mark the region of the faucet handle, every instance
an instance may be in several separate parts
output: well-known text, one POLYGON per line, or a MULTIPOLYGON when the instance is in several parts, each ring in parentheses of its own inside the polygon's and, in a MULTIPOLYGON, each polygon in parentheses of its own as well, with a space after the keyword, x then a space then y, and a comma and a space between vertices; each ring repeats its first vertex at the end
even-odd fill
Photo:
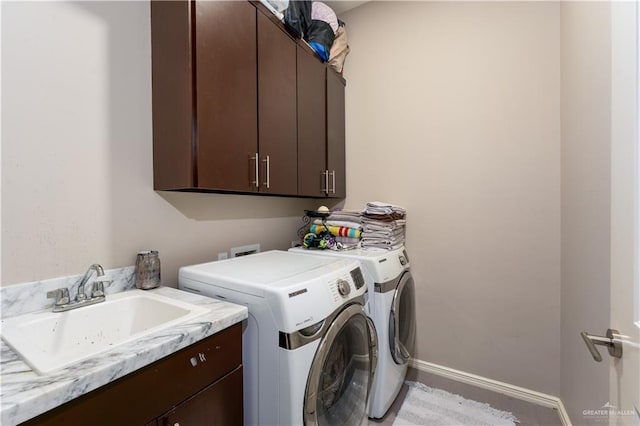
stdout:
POLYGON ((105 295, 104 291, 105 283, 107 287, 111 284, 112 280, 95 280, 92 287, 92 292, 91 294, 92 298, 100 297, 104 297, 105 295))
POLYGON ((69 292, 68 288, 60 288, 50 291, 46 293, 47 298, 54 298, 56 306, 68 304, 70 303, 69 292))

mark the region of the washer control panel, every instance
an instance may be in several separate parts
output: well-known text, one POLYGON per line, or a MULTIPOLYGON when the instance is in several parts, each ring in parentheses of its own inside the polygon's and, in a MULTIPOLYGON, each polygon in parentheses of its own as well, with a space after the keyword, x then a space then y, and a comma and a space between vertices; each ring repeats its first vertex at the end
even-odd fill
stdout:
POLYGON ((329 291, 333 301, 336 305, 340 305, 350 299, 366 293, 367 288, 364 284, 364 279, 360 280, 362 273, 359 267, 337 277, 335 276, 327 281, 329 291))

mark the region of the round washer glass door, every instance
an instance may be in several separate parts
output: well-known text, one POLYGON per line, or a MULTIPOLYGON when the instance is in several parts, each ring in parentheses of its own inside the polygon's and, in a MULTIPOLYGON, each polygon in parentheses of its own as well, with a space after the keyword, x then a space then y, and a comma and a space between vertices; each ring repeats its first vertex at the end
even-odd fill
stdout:
POLYGON ((416 327, 415 320, 415 287, 413 278, 410 272, 406 271, 400 280, 394 295, 389 320, 389 343, 392 356, 395 362, 400 365, 407 363, 413 351, 416 327))
POLYGON ((344 309, 335 319, 329 327, 319 346, 313 361, 307 383, 304 405, 304 425, 340 426, 345 425, 360 425, 367 417, 367 405, 372 377, 377 360, 377 344, 375 330, 371 321, 364 312, 361 305, 355 304, 344 309))

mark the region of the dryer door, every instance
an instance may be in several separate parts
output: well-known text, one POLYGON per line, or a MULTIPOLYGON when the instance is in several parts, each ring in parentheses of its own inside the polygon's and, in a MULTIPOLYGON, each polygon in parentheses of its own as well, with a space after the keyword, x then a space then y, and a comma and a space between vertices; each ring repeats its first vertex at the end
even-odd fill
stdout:
POLYGON ((415 318, 415 287, 413 278, 410 272, 406 271, 400 280, 394 295, 389 320, 389 344, 392 356, 395 362, 400 365, 407 363, 412 354, 415 340, 415 333, 416 329, 415 318))
POLYGON ((303 412, 305 425, 358 425, 367 419, 367 404, 377 357, 377 348, 376 333, 372 323, 365 314, 362 305, 353 304, 341 311, 330 325, 317 350, 310 371, 306 389, 303 412))

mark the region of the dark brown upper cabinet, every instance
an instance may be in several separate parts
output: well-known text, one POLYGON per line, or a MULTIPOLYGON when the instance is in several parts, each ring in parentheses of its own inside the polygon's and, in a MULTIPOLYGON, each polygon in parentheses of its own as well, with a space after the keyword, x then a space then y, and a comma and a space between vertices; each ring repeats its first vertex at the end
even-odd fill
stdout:
POLYGON ((258 51, 258 129, 260 166, 259 170, 260 192, 285 195, 298 195, 297 176, 298 168, 296 102, 296 42, 279 28, 263 13, 258 12, 257 17, 258 51))
POLYGON ((152 37, 154 164, 154 189, 159 190, 184 190, 195 189, 249 192, 257 190, 255 173, 258 148, 256 28, 256 8, 248 2, 178 1, 155 1, 151 5, 152 37))
POLYGON ((345 80, 331 70, 302 48, 298 47, 298 185, 299 195, 319 197, 346 198, 345 161, 345 80))
POLYGON ((297 64, 298 134, 298 185, 299 195, 321 197, 326 196, 328 183, 326 161, 326 91, 325 82, 326 68, 315 56, 298 46, 297 64))
POLYGON ((291 37, 280 22, 258 2, 230 1, 151 1, 152 50, 154 190, 169 190, 249 193, 311 197, 344 197, 344 80, 322 63, 304 42, 291 37))
POLYGON ((327 193, 329 197, 342 198, 346 198, 346 187, 345 138, 345 81, 338 75, 327 68, 326 77, 326 103, 327 161, 328 186, 327 193))

